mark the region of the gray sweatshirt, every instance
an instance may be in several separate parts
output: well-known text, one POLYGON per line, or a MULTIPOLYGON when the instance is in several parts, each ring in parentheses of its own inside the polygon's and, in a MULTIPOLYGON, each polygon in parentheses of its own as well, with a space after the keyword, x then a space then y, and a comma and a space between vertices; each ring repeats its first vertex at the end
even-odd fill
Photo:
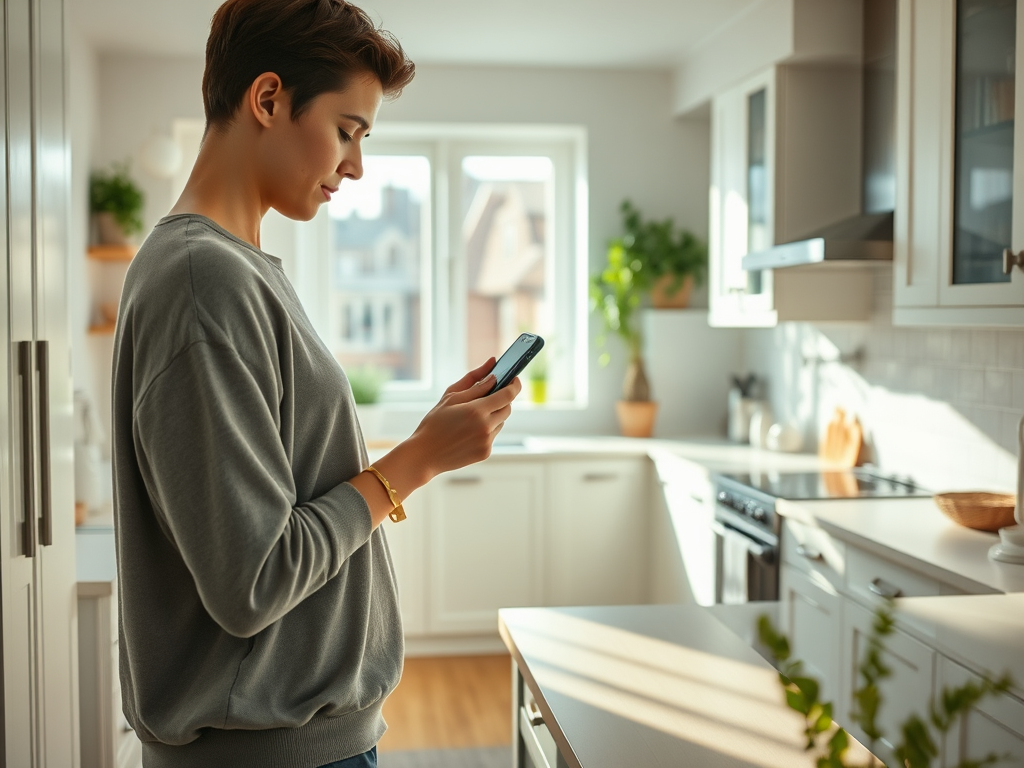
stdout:
POLYGON ((202 215, 180 215, 162 219, 129 267, 122 295, 113 356, 113 466, 118 572, 120 675, 125 715, 142 741, 145 768, 181 767, 312 768, 370 750, 386 730, 380 706, 399 681, 404 649, 394 573, 383 529, 371 530, 371 517, 363 497, 347 482, 368 465, 348 380, 314 330, 277 259, 239 240, 202 215))

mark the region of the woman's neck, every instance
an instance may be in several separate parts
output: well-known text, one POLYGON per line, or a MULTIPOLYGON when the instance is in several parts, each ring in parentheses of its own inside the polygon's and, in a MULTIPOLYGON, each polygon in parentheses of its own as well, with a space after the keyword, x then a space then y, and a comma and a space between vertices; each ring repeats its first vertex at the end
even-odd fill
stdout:
POLYGON ((230 233, 256 247, 260 248, 260 224, 268 208, 262 201, 257 183, 252 173, 251 143, 240 126, 235 125, 221 131, 210 131, 205 138, 192 171, 180 197, 171 209, 169 214, 194 213, 206 216, 230 233))

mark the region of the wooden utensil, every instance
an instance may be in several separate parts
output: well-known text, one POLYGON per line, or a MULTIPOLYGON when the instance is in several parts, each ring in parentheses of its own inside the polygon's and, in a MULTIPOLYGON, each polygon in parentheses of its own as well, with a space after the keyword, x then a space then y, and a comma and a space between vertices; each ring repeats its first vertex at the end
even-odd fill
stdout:
POLYGON ((842 467, 855 467, 861 463, 863 450, 863 430, 856 416, 847 414, 844 409, 837 407, 833 417, 826 426, 825 434, 818 452, 822 459, 832 465, 842 467))

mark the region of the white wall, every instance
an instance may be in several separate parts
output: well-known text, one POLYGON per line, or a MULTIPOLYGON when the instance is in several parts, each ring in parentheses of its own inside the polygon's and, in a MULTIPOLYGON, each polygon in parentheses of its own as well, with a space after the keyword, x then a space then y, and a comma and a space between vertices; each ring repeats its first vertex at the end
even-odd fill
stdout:
MULTIPOLYGON (((378 120, 392 122, 568 124, 585 126, 588 133, 589 233, 591 272, 604 260, 604 245, 619 229, 618 204, 628 196, 649 216, 673 216, 677 222, 706 237, 709 135, 707 119, 678 120, 671 115, 672 76, 667 72, 613 71, 494 67, 430 67, 422 67, 402 98, 383 107, 378 120)), ((99 57, 101 131, 93 166, 101 166, 133 155, 154 129, 170 133, 173 120, 180 118, 202 119, 201 82, 203 63, 201 58, 173 58, 118 54, 99 57)), ((590 404, 585 410, 517 412, 505 432, 602 434, 616 432, 613 401, 618 398, 624 367, 623 354, 616 354, 614 363, 603 370, 592 361, 590 375, 590 404)), ((172 205, 170 182, 147 179, 136 166, 135 176, 148 196, 144 220, 150 226, 172 205)), ((422 411, 389 412, 384 429, 399 436, 411 432, 422 411)), ((288 242, 277 221, 265 244, 288 242)), ((591 334, 596 333, 596 321, 591 321, 591 334)))
POLYGON ((775 329, 745 331, 746 367, 767 377, 773 409, 779 418, 794 421, 806 430, 809 441, 815 441, 837 404, 859 415, 873 446, 876 462, 888 471, 914 474, 917 480, 932 491, 960 488, 1016 490, 1017 424, 1024 410, 1024 330, 974 330, 893 328, 891 322, 891 271, 882 269, 876 276, 874 316, 869 324, 836 325, 784 324, 775 329), (862 365, 804 364, 804 355, 831 357, 855 351, 860 346, 866 354, 862 365))

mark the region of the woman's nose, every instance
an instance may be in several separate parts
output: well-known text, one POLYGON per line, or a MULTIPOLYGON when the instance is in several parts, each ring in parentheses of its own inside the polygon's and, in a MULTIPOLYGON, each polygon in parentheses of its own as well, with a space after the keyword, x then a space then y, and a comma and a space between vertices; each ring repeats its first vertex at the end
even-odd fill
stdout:
POLYGON ((363 175, 363 170, 361 149, 357 144, 348 152, 342 160, 338 168, 338 172, 340 176, 354 180, 360 179, 363 175))

